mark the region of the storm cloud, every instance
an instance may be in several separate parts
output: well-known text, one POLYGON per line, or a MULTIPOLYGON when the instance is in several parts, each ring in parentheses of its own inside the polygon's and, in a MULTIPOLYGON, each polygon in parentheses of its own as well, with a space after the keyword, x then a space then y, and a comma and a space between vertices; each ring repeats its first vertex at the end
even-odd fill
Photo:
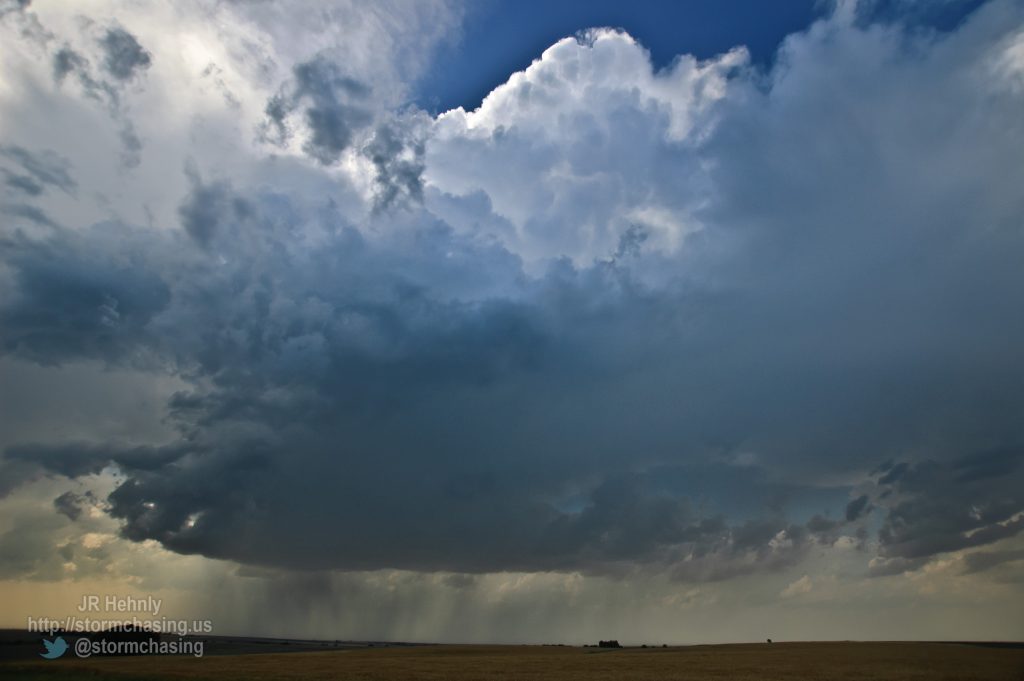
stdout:
POLYGON ((75 194, 76 183, 72 175, 69 162, 58 154, 50 150, 44 150, 34 153, 18 145, 5 145, 0 148, 0 155, 18 171, 25 174, 8 174, 8 184, 22 190, 31 195, 39 195, 50 185, 70 194, 75 194))
MULTIPOLYGON (((215 151, 196 145, 172 168, 178 193, 146 225, 120 215, 32 234, 6 228, 0 236, 0 352, 10 359, 50 367, 85 361, 181 381, 162 407, 172 438, 147 442, 21 442, 2 453, 13 486, 44 477, 83 479, 114 470, 120 475, 103 508, 130 541, 155 540, 171 551, 291 570, 550 571, 619 576, 651 571, 681 582, 708 582, 788 569, 833 546, 854 547, 880 576, 919 568, 937 556, 1012 540, 1024 527, 1022 385, 1024 237, 1021 9, 1011 2, 990 2, 948 32, 910 30, 897 20, 865 20, 839 9, 785 42, 770 70, 753 67, 742 47, 704 62, 685 55, 658 71, 639 42, 607 28, 559 41, 470 112, 458 109, 434 117, 410 107, 382 110, 369 77, 320 49, 265 68, 215 135, 196 124, 215 151), (249 144, 237 160, 220 158, 222 129, 249 144)), ((92 63, 118 84, 106 101, 121 103, 128 81, 163 64, 126 29, 109 29, 92 59, 60 50, 46 78, 77 73, 87 98, 104 91, 92 63)), ((87 192, 86 173, 37 148, 7 146, 11 190, 34 197, 87 192)), ((62 497, 55 509, 73 521, 78 497, 62 497)), ((970 570, 1002 561, 978 557, 970 570)))
POLYGON ((357 80, 344 74, 340 66, 319 55, 318 57, 293 67, 293 78, 282 87, 281 91, 269 100, 265 110, 267 118, 263 128, 265 139, 281 146, 291 139, 293 133, 290 122, 293 112, 301 110, 301 121, 308 136, 302 148, 309 155, 323 165, 329 165, 338 161, 342 152, 352 144, 354 135, 374 119, 366 104, 371 88, 357 80))
POLYGON ((121 81, 130 79, 139 71, 143 71, 149 67, 152 61, 150 53, 143 48, 132 34, 119 27, 114 27, 107 30, 100 41, 104 55, 104 69, 113 77, 121 81))

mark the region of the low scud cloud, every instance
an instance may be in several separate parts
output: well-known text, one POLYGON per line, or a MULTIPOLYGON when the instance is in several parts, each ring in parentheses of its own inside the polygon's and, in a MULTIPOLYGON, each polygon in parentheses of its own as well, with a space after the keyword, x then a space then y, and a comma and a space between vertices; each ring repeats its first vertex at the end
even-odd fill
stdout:
MULTIPOLYGON (((0 369, 5 391, 39 407, 31 419, 1 415, 0 491, 8 496, 45 478, 68 482, 48 507, 47 532, 108 516, 124 539, 256 568, 473 574, 553 572, 616 579, 645 574, 688 585, 797 570, 784 598, 807 598, 817 581, 799 567, 831 550, 857 556, 856 579, 909 573, 956 559, 964 574, 995 574, 1022 558, 1017 538, 1024 524, 1024 317, 1020 313, 1024 284, 1024 13, 1019 3, 994 0, 947 32, 917 29, 896 19, 872 20, 848 2, 783 43, 771 68, 754 67, 742 46, 703 63, 685 55, 657 70, 641 44, 621 30, 596 29, 559 41, 474 109, 431 115, 403 102, 422 64, 404 57, 429 53, 444 33, 417 30, 458 20, 451 5, 335 7, 370 36, 339 42, 336 23, 311 28, 301 51, 265 5, 218 4, 222 29, 191 16, 192 5, 159 5, 171 38, 132 7, 74 20, 54 5, 20 3, 4 8, 0 92, 0 369), (145 418, 102 388, 114 375, 148 394, 145 418), (43 377, 72 405, 49 409, 32 387, 43 377), (84 489, 101 478, 110 489, 84 489)), ((0 538, 18 560, 3 572, 17 578, 60 578, 25 552, 52 550, 20 525, 0 538)))

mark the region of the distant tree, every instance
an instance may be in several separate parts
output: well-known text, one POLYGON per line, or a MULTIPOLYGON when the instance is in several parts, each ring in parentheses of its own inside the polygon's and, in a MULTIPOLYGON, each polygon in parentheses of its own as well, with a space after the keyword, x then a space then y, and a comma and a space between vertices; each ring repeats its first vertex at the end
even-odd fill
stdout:
POLYGON ((769 638, 767 639, 767 643, 771 644, 773 639, 769 638))
POLYGON ((605 648, 620 648, 622 647, 617 640, 600 640, 598 646, 598 647, 605 648))

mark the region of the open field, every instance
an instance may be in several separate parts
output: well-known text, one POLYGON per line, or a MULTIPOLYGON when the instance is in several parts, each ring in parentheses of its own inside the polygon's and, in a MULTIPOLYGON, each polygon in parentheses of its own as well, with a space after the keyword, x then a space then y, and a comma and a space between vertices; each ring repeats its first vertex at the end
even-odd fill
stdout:
POLYGON ((932 681, 959 679, 1013 681, 1024 679, 1024 649, 948 643, 872 643, 867 642, 750 644, 609 650, 589 648, 529 646, 431 646, 400 648, 367 648, 308 653, 227 655, 204 657, 135 657, 25 662, 11 661, 0 664, 0 677, 14 679, 207 679, 221 681, 250 679, 382 681, 396 679, 433 681, 504 680, 598 681, 616 679, 644 681, 725 679, 748 681, 819 679, 823 681, 925 680, 932 681))

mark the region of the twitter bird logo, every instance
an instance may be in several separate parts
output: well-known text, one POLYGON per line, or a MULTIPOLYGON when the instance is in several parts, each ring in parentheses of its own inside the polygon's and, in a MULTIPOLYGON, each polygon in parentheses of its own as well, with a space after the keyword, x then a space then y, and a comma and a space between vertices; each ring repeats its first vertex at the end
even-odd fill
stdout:
POLYGON ((66 652, 68 645, 62 637, 58 636, 54 641, 42 640, 47 652, 43 653, 40 653, 40 656, 46 659, 55 659, 60 657, 66 652))

